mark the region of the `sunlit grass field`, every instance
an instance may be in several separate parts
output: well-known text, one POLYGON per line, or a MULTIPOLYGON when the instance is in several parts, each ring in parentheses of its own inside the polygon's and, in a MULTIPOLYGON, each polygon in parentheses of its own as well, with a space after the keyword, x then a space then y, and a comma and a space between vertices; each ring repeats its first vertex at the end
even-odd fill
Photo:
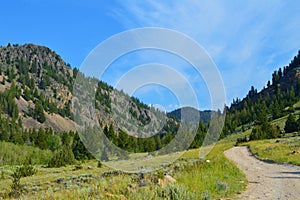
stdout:
MULTIPOLYGON (((59 168, 46 168, 39 165, 35 166, 38 173, 30 177, 21 178, 21 183, 25 186, 26 190, 21 199, 210 199, 232 197, 244 190, 247 184, 244 174, 231 162, 224 156, 223 151, 234 146, 238 134, 227 138, 217 143, 213 148, 206 158, 199 159, 199 149, 190 150, 186 152, 175 162, 170 165, 153 172, 145 174, 142 180, 138 174, 118 173, 106 176, 102 175, 108 172, 114 170, 104 166, 97 168, 97 161, 90 161, 79 164, 83 169, 78 169, 74 166, 70 166, 59 168), (169 183, 165 181, 160 185, 158 180, 163 177, 164 172, 170 175, 177 180, 173 183, 169 183)), ((0 197, 9 197, 8 195, 11 190, 10 186, 12 182, 12 178, 10 176, 14 170, 15 166, 2 166, 0 169, 0 197)), ((164 154, 159 160, 165 156, 164 154)))
MULTIPOLYGON (((236 144, 236 139, 251 134, 251 129, 239 134, 232 135, 218 142, 212 149, 205 158, 199 158, 199 149, 188 150, 182 154, 180 158, 170 165, 166 165, 155 171, 145 174, 142 179, 139 174, 122 173, 104 165, 100 168, 96 165, 99 163, 95 160, 59 168, 46 168, 45 165, 35 165, 37 172, 35 175, 21 179, 21 184, 25 186, 26 191, 21 196, 22 199, 148 199, 206 199, 235 198, 235 196, 245 190, 247 183, 245 176, 235 165, 225 157, 223 152, 236 144), (160 184, 159 179, 163 180, 164 173, 171 175, 177 182, 171 183, 164 181, 160 184)), ((293 164, 300 165, 300 137, 291 134, 281 138, 269 140, 253 141, 242 144, 250 146, 252 152, 256 154, 261 158, 271 160, 278 162, 288 162, 293 164)), ((17 166, 13 165, 0 166, 0 198, 8 198, 11 191, 12 180, 11 175, 17 166)), ((147 163, 160 164, 169 156, 179 156, 176 154, 149 157, 148 159, 140 160, 137 166, 141 166, 147 163)), ((116 164, 123 165, 129 167, 136 158, 136 154, 128 161, 117 162, 116 164)), ((37 151, 36 149, 24 147, 28 155, 35 151, 40 156, 47 152, 37 151)), ((4 144, 6 149, 17 148, 12 145, 4 144)), ((147 157, 147 154, 140 154, 139 157, 147 157)), ((284 118, 275 122, 280 123, 284 118)), ((22 159, 16 156, 15 160, 22 159)), ((12 153, 7 155, 13 157, 12 153)), ((22 148, 17 150, 22 152, 22 148)))
POLYGON ((265 159, 283 163, 284 162, 293 164, 298 165, 300 166, 300 136, 283 138, 264 140, 256 141, 252 141, 248 143, 244 144, 249 146, 252 152, 262 159, 265 159))

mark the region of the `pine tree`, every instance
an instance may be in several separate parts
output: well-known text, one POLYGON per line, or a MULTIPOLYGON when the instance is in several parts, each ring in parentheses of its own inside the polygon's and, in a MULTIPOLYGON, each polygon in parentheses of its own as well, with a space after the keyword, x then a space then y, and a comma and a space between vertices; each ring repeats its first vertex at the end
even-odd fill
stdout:
POLYGON ((34 117, 41 123, 45 122, 46 119, 45 116, 43 107, 39 101, 37 101, 35 105, 34 113, 34 117))
POLYGON ((41 127, 38 132, 37 142, 36 144, 39 148, 44 150, 47 149, 48 149, 47 140, 46 141, 47 137, 47 136, 44 129, 41 127))
POLYGON ((298 131, 298 124, 294 115, 292 114, 290 114, 287 119, 286 124, 285 122, 285 126, 284 128, 287 133, 298 131))

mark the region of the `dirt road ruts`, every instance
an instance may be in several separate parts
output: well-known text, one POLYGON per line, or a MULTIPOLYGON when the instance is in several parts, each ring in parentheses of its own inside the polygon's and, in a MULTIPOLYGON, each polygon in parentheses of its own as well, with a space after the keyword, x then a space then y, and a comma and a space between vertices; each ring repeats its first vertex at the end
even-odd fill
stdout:
POLYGON ((225 156, 237 164, 237 165, 246 175, 247 179, 249 183, 245 192, 238 196, 237 195, 237 199, 254 199, 273 200, 277 199, 284 200, 300 200, 300 167, 287 164, 280 164, 272 163, 261 161, 256 158, 252 154, 247 147, 234 147, 224 152, 225 156))

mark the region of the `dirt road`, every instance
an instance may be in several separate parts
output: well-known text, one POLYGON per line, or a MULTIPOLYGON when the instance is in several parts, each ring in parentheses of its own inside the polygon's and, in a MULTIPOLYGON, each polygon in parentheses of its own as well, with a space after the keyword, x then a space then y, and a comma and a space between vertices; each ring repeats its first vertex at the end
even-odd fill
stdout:
POLYGON ((237 165, 246 175, 247 179, 249 183, 247 187, 246 191, 237 197, 239 199, 254 199, 273 200, 277 199, 284 200, 300 200, 300 167, 296 166, 263 162, 255 158, 249 151, 247 147, 234 147, 224 152, 225 156, 237 164, 237 165))

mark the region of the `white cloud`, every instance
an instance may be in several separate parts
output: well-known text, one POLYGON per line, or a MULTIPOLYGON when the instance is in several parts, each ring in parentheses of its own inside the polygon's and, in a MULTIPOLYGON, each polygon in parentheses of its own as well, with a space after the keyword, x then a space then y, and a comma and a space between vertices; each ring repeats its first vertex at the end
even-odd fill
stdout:
POLYGON ((121 9, 114 11, 115 17, 123 23, 126 28, 132 28, 150 26, 166 27, 180 31, 192 37, 204 47, 212 57, 221 71, 228 94, 228 102, 236 96, 243 97, 252 84, 260 89, 270 77, 273 70, 285 63, 296 53, 300 46, 300 14, 298 11, 300 2, 282 0, 266 1, 230 1, 225 0, 213 1, 200 1, 196 0, 182 1, 147 1, 118 1, 121 5, 121 9))

